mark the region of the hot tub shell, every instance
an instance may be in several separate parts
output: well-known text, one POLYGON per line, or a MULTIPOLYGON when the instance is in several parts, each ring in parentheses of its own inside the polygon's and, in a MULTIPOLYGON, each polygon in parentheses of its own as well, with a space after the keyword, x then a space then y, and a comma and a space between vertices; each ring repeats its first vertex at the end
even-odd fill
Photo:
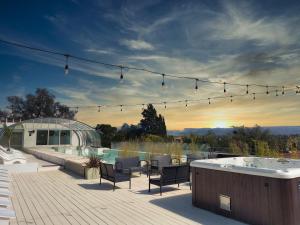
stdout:
POLYGON ((192 172, 192 188, 193 204, 198 207, 206 209, 222 215, 236 219, 250 224, 265 225, 296 225, 300 224, 300 160, 281 160, 268 158, 248 157, 238 157, 234 158, 199 160, 191 162, 192 172), (224 199, 226 205, 224 206, 224 199))

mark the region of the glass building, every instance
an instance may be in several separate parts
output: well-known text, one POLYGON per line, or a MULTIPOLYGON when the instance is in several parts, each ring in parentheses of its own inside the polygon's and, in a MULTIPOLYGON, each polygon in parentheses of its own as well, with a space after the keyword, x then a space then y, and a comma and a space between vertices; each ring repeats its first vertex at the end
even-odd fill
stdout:
MULTIPOLYGON (((54 147, 61 146, 84 147, 90 146, 93 147, 101 147, 101 139, 99 133, 96 132, 94 128, 84 123, 78 121, 58 118, 37 118, 23 121, 12 125, 9 127, 13 128, 13 133, 11 141, 11 145, 14 147, 30 148, 31 147, 45 146, 54 147)), ((5 142, 3 136, 1 142, 5 142)))

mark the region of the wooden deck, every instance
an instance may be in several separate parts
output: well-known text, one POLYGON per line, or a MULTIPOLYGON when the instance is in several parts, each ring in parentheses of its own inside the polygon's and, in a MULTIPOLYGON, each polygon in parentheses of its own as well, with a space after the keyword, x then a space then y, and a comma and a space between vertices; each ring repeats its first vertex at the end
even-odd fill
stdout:
POLYGON ((159 195, 159 190, 154 185, 152 192, 148 194, 148 181, 145 175, 138 177, 132 178, 132 189, 128 191, 128 182, 121 183, 117 184, 118 188, 113 192, 111 183, 104 181, 102 185, 99 185, 98 180, 88 181, 62 171, 50 171, 48 172, 12 174, 11 189, 13 193, 12 202, 17 218, 10 222, 14 225, 51 224, 55 225, 80 224, 171 224, 196 224, 219 225, 223 224, 234 225, 242 224, 240 223, 211 213, 207 211, 196 208, 192 206, 191 192, 188 185, 182 185, 178 190, 176 185, 163 188, 164 192, 162 196, 159 195))

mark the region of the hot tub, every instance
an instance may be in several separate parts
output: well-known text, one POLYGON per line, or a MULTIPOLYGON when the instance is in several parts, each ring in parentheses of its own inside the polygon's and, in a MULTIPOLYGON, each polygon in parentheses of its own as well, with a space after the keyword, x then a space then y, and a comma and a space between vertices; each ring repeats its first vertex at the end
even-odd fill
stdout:
POLYGON ((300 225, 300 160, 283 159, 248 157, 236 157, 234 158, 227 158, 200 160, 193 161, 191 164, 192 170, 192 193, 194 205, 214 212, 226 216, 251 224, 264 225, 300 225))

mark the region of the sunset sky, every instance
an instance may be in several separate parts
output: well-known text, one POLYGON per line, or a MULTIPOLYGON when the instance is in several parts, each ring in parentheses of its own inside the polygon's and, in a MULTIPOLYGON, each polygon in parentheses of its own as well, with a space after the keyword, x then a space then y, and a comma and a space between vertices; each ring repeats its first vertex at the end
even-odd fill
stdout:
MULTIPOLYGON (((60 51, 109 63, 139 67, 164 73, 201 78, 212 81, 261 84, 294 87, 294 89, 276 97, 274 93, 257 95, 255 102, 252 95, 237 98, 213 100, 210 105, 205 101, 194 103, 188 103, 187 109, 184 103, 166 105, 154 105, 165 118, 169 130, 188 128, 213 127, 227 127, 235 125, 251 126, 258 124, 263 126, 284 125, 300 125, 300 94, 296 95, 296 85, 300 85, 300 1, 199 1, 131 0, 125 1, 97 0, 85 1, 75 0, 47 1, 22 1, 2 0, 0 4, 0 39, 18 42, 42 48, 60 51)), ((4 109, 7 103, 6 96, 13 95, 23 96, 34 92, 36 88, 48 88, 60 102, 70 106, 83 106, 112 104, 117 105, 172 101, 190 99, 206 99, 211 97, 224 95, 223 85, 198 82, 199 90, 194 94, 194 80, 166 79, 166 88, 162 89, 160 76, 129 70, 124 70, 124 83, 119 82, 120 70, 72 60, 69 63, 70 71, 69 75, 64 75, 65 58, 39 53, 0 44, 0 108, 4 109)), ((99 114, 97 107, 80 109, 76 119, 92 125, 100 123, 109 123, 115 126, 121 126, 124 122, 135 125, 141 118, 141 106, 136 107, 125 107, 121 113, 120 108, 103 108, 99 114)), ((226 96, 245 93, 245 87, 228 86, 226 96)), ((265 88, 251 88, 250 93, 265 92, 265 88)))

